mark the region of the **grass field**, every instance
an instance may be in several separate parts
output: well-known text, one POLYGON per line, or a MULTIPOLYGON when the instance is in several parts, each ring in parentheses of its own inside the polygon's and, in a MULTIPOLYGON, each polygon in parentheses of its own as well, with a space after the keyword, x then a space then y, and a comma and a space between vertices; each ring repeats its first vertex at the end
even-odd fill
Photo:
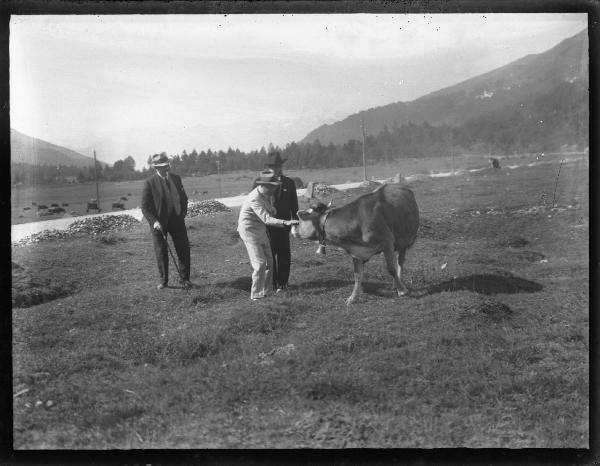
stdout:
MULTIPOLYGON (((488 170, 453 177, 420 179, 410 182, 423 216, 417 242, 407 255, 405 278, 412 294, 398 299, 380 255, 366 265, 364 293, 355 306, 343 304, 353 285, 351 258, 333 247, 325 257, 315 255, 315 244, 292 238, 293 262, 289 293, 257 302, 249 300, 250 268, 245 250, 236 233, 237 211, 187 220, 192 248, 192 278, 198 288, 156 290, 157 273, 147 224, 96 239, 85 236, 64 242, 59 240, 13 247, 13 299, 26 304, 13 308, 14 443, 16 448, 248 448, 431 447, 587 448, 588 444, 589 352, 589 191, 587 159, 562 165, 557 185, 558 163, 512 169, 488 170)), ((362 167, 341 171, 318 171, 319 180, 341 182, 362 178, 362 167)), ((334 203, 341 206, 367 189, 335 193, 334 203)), ((395 166, 382 177, 408 172, 395 166)), ((183 180, 189 193, 195 189, 189 178, 183 180)), ((448 165, 431 168, 444 172, 448 165)))
MULTIPOLYGON (((59 205, 68 204, 65 208, 67 212, 75 212, 80 215, 84 214, 89 200, 96 197, 96 186, 94 182, 79 184, 50 184, 34 186, 17 186, 12 188, 11 197, 11 224, 17 224, 55 218, 59 218, 61 214, 37 217, 37 208, 32 203, 49 205, 55 203, 59 205)), ((240 195, 248 191, 257 174, 253 172, 234 172, 221 175, 221 189, 217 175, 201 177, 184 177, 183 182, 188 196, 193 200, 201 200, 240 195)), ((452 170, 452 159, 435 158, 413 159, 409 158, 367 167, 367 178, 383 179, 393 177, 396 173, 407 174, 426 174, 432 172, 446 172, 452 170)), ((129 209, 140 206, 143 184, 143 180, 127 182, 99 182, 100 207, 103 212, 110 211, 113 202, 122 202, 120 197, 126 197, 125 208, 129 209)), ((348 167, 334 170, 309 169, 285 171, 286 175, 300 177, 304 182, 315 181, 336 184, 352 181, 359 181, 363 179, 363 167, 348 167)), ((487 158, 475 156, 456 156, 454 163, 456 169, 488 166, 487 158)), ((532 156, 518 156, 506 159, 506 163, 527 163, 535 158, 532 156)))

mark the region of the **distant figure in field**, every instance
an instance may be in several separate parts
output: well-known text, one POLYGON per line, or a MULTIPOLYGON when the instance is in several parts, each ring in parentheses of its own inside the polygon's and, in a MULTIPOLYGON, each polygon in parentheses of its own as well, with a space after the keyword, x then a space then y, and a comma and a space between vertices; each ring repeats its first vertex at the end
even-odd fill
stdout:
POLYGON ((264 170, 255 182, 256 187, 248 194, 240 210, 238 222, 238 232, 246 247, 253 271, 252 276, 251 299, 255 301, 265 297, 273 291, 273 281, 274 263, 271 244, 269 238, 268 228, 272 231, 276 228, 284 230, 289 243, 289 227, 298 222, 294 220, 283 220, 275 217, 274 193, 282 187, 282 182, 277 180, 274 170, 264 170))
POLYGON ((498 159, 496 158, 490 158, 490 163, 492 168, 498 169, 500 168, 500 164, 498 159))
POLYGON ((183 286, 187 288, 194 286, 190 281, 190 249, 185 220, 187 213, 188 198, 182 184, 180 176, 170 172, 168 156, 164 153, 152 155, 152 165, 156 173, 145 180, 142 195, 141 209, 150 226, 152 234, 154 249, 157 261, 160 281, 156 288, 162 289, 168 286, 168 247, 166 235, 170 234, 174 244, 178 259, 180 276, 180 280, 183 286))
MULTIPOLYGON (((273 192, 275 213, 273 217, 284 220, 298 220, 297 212, 298 212, 297 186, 294 180, 283 175, 283 163, 286 161, 281 156, 279 152, 273 152, 267 155, 266 167, 274 172, 275 180, 280 183, 279 187, 273 192)), ((273 273, 272 275, 273 287, 276 292, 282 292, 287 288, 290 273, 291 261, 290 236, 290 227, 280 228, 267 225, 268 234, 273 257, 273 273)), ((257 185, 256 180, 253 185, 253 190, 257 185)))

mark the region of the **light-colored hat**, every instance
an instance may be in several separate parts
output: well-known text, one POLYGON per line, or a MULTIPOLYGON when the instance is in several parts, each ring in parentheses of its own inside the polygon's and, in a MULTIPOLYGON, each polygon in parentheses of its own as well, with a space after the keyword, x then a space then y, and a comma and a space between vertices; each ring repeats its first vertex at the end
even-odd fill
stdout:
POLYGON ((154 167, 167 166, 169 165, 169 160, 166 154, 164 152, 160 154, 154 154, 152 157, 152 166, 154 167))
POLYGON ((256 182, 257 185, 266 185, 277 186, 281 185, 281 181, 277 181, 276 176, 273 170, 268 169, 261 172, 256 182))

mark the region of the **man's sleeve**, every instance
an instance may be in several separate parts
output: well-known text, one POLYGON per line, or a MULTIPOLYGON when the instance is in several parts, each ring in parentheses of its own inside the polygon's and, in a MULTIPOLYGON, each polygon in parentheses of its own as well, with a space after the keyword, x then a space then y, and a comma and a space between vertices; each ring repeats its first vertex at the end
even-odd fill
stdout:
POLYGON ((270 225, 284 225, 283 220, 272 217, 265 208, 261 202, 257 199, 251 199, 250 202, 250 206, 256 214, 265 224, 270 225))
POLYGON ((292 188, 290 191, 290 203, 291 213, 292 219, 297 220, 298 220, 297 212, 299 211, 298 204, 297 192, 295 183, 292 179, 291 181, 292 188))
POLYGON ((188 202, 188 198, 187 194, 184 189, 181 176, 178 176, 179 180, 180 190, 180 198, 182 210, 182 213, 184 217, 187 215, 188 202))
POLYGON ((141 206, 142 213, 149 223, 151 227, 157 220, 154 202, 153 199, 151 186, 149 180, 145 180, 143 188, 141 206))

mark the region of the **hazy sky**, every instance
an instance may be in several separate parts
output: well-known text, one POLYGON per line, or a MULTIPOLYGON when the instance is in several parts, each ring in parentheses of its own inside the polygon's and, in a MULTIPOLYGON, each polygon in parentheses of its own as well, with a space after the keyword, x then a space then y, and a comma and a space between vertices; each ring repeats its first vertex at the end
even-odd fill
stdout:
POLYGON ((587 14, 456 14, 414 15, 351 14, 341 15, 188 15, 12 16, 10 24, 10 59, 11 127, 27 134, 76 149, 103 137, 114 137, 136 129, 181 130, 198 125, 218 129, 231 146, 247 150, 256 148, 257 141, 283 143, 302 138, 313 128, 357 111, 398 101, 407 101, 498 67, 527 54, 542 52, 587 27, 587 14))

